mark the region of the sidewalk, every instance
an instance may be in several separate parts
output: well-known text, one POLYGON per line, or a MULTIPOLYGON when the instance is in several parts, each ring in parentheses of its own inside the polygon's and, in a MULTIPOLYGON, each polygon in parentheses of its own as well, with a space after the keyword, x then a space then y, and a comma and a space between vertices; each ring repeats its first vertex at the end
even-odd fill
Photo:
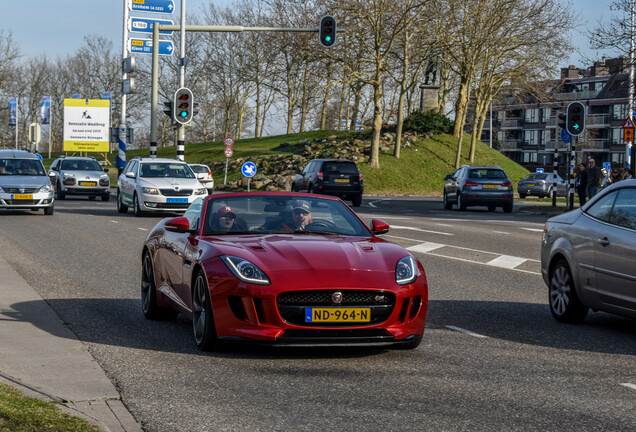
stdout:
POLYGON ((1 256, 0 258, 0 381, 19 389, 25 395, 57 404, 72 415, 84 418, 106 432, 141 432, 141 428, 122 402, 116 389, 99 365, 82 344, 39 295, 1 256))

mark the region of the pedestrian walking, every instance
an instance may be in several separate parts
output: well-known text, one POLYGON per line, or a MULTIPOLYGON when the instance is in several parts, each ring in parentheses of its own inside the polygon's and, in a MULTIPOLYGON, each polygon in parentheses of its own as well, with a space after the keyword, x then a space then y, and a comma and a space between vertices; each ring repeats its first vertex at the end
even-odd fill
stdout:
POLYGON ((591 158, 589 161, 589 167, 587 170, 587 187, 586 191, 587 199, 591 199, 599 190, 601 183, 602 179, 601 170, 595 163, 595 159, 591 158))
POLYGON ((579 165, 579 172, 576 178, 576 183, 575 183, 578 195, 579 195, 580 206, 582 207, 586 202, 587 193, 588 177, 587 167, 584 162, 579 165))

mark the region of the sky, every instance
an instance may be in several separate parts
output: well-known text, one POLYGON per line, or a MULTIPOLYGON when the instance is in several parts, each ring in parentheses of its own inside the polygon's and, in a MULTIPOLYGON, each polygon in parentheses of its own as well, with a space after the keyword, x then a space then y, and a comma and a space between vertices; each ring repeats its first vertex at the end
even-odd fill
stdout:
MULTIPOLYGON (((122 49, 123 23, 123 12, 124 0, 1 0, 0 30, 12 33, 14 42, 24 57, 31 58, 45 55, 50 59, 72 55, 83 45, 84 37, 102 36, 113 41, 114 48, 122 49)), ((609 6, 612 0, 570 0, 573 10, 581 13, 579 36, 573 38, 573 44, 590 58, 600 58, 605 53, 595 53, 589 48, 585 30, 598 26, 599 21, 603 22, 611 17, 609 6)), ((232 0, 186 0, 186 17, 194 15, 211 1, 218 6, 229 4, 232 0)), ((580 54, 574 53, 568 58, 564 58, 559 67, 566 67, 571 64, 581 67, 591 66, 584 63, 580 54)), ((168 19, 164 14, 147 14, 132 12, 132 16, 154 17, 168 19)), ((180 12, 181 0, 174 0, 176 10, 180 12)), ((178 13, 173 18, 178 25, 178 13)), ((174 37, 175 45, 178 45, 178 37, 174 37)), ((149 1, 170 1, 168 0, 145 0, 149 1)))

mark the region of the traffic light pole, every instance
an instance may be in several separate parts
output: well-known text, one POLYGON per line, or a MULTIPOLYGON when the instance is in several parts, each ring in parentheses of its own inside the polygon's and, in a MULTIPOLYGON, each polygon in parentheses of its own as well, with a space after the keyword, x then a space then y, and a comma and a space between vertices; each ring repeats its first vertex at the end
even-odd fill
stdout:
MULTIPOLYGON (((179 81, 179 88, 185 87, 185 66, 186 58, 185 54, 186 36, 186 12, 185 8, 186 0, 181 0, 181 14, 180 37, 180 52, 181 58, 180 58, 179 81)), ((177 159, 184 161, 185 159, 184 153, 185 145, 185 128, 184 124, 179 124, 177 132, 177 159)), ((193 105, 189 108, 193 111, 193 105)))
MULTIPOLYGON (((182 27, 184 32, 188 31, 201 32, 244 32, 248 31, 287 32, 308 32, 319 33, 321 28, 286 28, 264 27, 222 26, 190 25, 183 25, 183 19, 184 13, 182 13, 182 25, 167 25, 156 22, 153 23, 153 47, 159 47, 159 31, 181 31, 182 27)), ((152 49, 152 70, 151 106, 150 121, 151 125, 150 136, 150 157, 156 157, 156 153, 158 132, 157 128, 158 86, 158 49, 152 49)), ((185 135, 183 125, 178 128, 177 147, 177 157, 183 159, 185 135)), ((185 79, 184 74, 185 73, 181 72, 180 81, 185 79)), ((182 60, 182 69, 185 70, 185 61, 182 60)), ((344 33, 344 30, 336 30, 336 33, 344 33)), ((182 46, 185 44, 185 37, 182 37, 182 46)), ((181 88, 185 82, 181 81, 181 88)), ((182 47, 182 53, 185 51, 182 47)))

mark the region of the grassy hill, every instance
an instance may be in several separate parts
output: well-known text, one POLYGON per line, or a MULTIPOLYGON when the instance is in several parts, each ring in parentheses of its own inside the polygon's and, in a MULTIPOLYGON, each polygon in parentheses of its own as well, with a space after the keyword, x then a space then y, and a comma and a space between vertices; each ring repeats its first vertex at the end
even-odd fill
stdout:
MULTIPOLYGON (((367 163, 358 161, 358 165, 363 175, 366 194, 392 194, 441 196, 445 176, 454 170, 457 142, 451 135, 439 134, 425 140, 416 141, 410 146, 402 148, 400 160, 393 157, 392 150, 380 154, 380 169, 371 168, 367 163)), ((368 132, 332 131, 313 131, 304 133, 237 140, 233 147, 234 154, 231 159, 248 158, 264 155, 289 155, 289 160, 302 149, 304 141, 325 140, 329 137, 336 136, 338 140, 351 140, 358 139, 368 143, 368 132)), ((213 174, 217 185, 223 184, 225 160, 224 152, 225 146, 222 141, 188 144, 185 149, 185 158, 187 162, 196 163, 202 162, 210 164, 222 162, 223 169, 213 168, 213 174)), ((498 165, 503 168, 516 186, 517 181, 528 173, 526 169, 481 142, 477 142, 474 165, 498 165)), ((461 164, 469 164, 469 139, 465 137, 462 147, 462 155, 461 164)), ((158 157, 176 157, 176 147, 158 148, 158 157)), ((239 169, 228 170, 227 177, 228 182, 242 177, 239 169)), ((148 149, 127 151, 127 157, 140 156, 148 156, 148 149)), ((117 170, 110 167, 111 179, 115 181, 117 170)), ((113 162, 116 153, 111 153, 108 157, 113 162)), ((49 166, 52 160, 45 160, 45 166, 49 166)))

